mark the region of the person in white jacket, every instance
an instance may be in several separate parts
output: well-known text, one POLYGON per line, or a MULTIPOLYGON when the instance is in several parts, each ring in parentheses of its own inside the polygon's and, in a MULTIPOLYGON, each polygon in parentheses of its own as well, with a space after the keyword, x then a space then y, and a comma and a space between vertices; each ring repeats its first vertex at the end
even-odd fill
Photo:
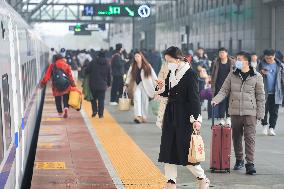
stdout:
POLYGON ((147 119, 148 110, 149 102, 149 98, 154 98, 155 92, 155 88, 157 77, 153 69, 142 53, 142 52, 138 51, 134 53, 134 61, 131 67, 129 68, 126 81, 125 83, 125 87, 127 88, 128 93, 133 93, 134 107, 134 113, 135 117, 134 121, 137 123, 145 123, 147 119))

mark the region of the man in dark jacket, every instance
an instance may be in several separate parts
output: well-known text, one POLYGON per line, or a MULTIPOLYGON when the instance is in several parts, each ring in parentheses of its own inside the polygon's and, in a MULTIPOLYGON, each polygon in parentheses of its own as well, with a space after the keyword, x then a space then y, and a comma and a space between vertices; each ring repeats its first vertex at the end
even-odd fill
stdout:
POLYGON ((89 83, 92 94, 94 99, 91 101, 92 105, 92 108, 93 112, 92 117, 95 117, 98 113, 99 117, 99 118, 103 118, 104 108, 105 93, 108 87, 110 87, 111 81, 111 73, 109 64, 107 63, 107 59, 104 51, 102 49, 98 54, 98 58, 93 60, 88 66, 86 72, 90 74, 90 83, 89 83))
POLYGON ((116 44, 116 51, 112 57, 111 63, 112 75, 113 79, 111 93, 110 105, 117 105, 118 100, 121 95, 122 95, 123 91, 123 84, 124 66, 125 62, 122 58, 121 54, 123 50, 122 48, 122 44, 118 43, 120 44, 116 44))

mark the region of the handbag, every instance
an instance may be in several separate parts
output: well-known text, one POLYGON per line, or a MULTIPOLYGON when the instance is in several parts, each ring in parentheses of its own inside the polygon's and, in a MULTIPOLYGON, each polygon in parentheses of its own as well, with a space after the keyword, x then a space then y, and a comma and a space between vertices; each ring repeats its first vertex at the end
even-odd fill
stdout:
POLYGON ((191 136, 190 147, 188 157, 188 161, 191 163, 196 163, 200 162, 205 161, 205 156, 204 143, 199 131, 194 130, 191 136))
POLYGON ((121 98, 119 98, 118 109, 121 111, 126 111, 130 110, 131 103, 131 99, 129 99, 128 94, 124 91, 121 98))
POLYGON ((69 95, 68 105, 75 109, 75 110, 79 111, 81 109, 82 101, 82 95, 81 91, 77 88, 75 87, 71 87, 69 95))

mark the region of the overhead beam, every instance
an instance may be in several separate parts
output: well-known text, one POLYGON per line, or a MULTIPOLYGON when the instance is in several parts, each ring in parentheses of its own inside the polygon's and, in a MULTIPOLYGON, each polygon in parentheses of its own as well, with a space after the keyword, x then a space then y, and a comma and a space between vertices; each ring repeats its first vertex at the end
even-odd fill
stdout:
POLYGON ((29 15, 29 19, 39 10, 41 10, 39 9, 49 1, 47 0, 43 0, 38 4, 37 5, 34 9, 33 8, 29 15))

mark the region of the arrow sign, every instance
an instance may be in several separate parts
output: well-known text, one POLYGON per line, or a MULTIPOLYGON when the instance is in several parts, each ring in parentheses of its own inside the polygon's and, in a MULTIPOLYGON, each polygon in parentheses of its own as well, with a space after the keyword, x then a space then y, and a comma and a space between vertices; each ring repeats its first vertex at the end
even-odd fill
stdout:
POLYGON ((130 17, 131 15, 133 18, 134 14, 134 10, 133 12, 129 7, 125 7, 125 9, 128 13, 130 17))

